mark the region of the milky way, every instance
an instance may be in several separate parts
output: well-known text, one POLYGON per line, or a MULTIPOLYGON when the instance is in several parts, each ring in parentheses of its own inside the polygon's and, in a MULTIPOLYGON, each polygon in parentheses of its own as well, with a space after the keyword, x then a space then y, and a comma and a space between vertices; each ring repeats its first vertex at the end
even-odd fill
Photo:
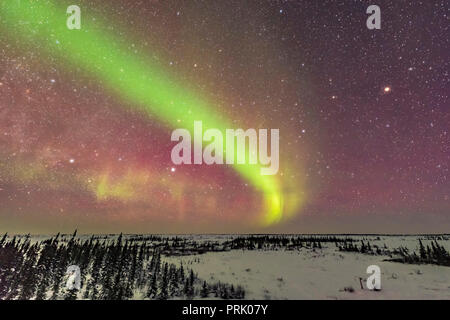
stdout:
POLYGON ((368 30, 366 8, 372 3, 349 1, 134 1, 121 4, 102 1, 78 1, 82 17, 82 30, 67 30, 65 9, 74 1, 10 1, 0 4, 0 230, 23 232, 67 231, 77 228, 89 232, 442 232, 450 228, 450 183, 447 178, 450 160, 448 84, 448 4, 444 1, 408 3, 379 1, 382 14, 382 30, 368 30), (280 170, 276 176, 260 176, 259 166, 245 165, 174 165, 169 157, 172 149, 171 133, 174 128, 192 129, 195 119, 212 128, 280 128, 280 170))

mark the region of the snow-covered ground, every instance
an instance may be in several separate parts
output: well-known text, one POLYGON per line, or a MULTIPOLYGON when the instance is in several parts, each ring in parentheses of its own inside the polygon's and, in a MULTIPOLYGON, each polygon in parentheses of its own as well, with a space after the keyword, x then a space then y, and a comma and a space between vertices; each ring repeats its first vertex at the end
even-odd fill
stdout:
MULTIPOLYGON (((188 269, 193 269, 200 279, 213 283, 219 282, 242 286, 246 292, 245 299, 450 299, 450 267, 425 264, 407 264, 385 261, 390 256, 364 254, 357 252, 340 252, 334 242, 323 242, 321 249, 302 248, 293 250, 280 249, 276 250, 234 250, 182 256, 163 256, 161 260, 178 265, 182 264, 188 269), (381 291, 373 291, 366 289, 367 268, 371 265, 378 265, 381 270, 381 291)), ((350 236, 336 235, 340 238, 352 238, 359 247, 362 241, 381 248, 395 249, 403 246, 411 251, 419 252, 419 238, 427 247, 434 238, 449 251, 450 248, 450 237, 446 235, 437 237, 400 235, 396 236, 379 235, 362 236, 350 236)), ((186 235, 177 237, 198 243, 207 242, 221 243, 239 236, 225 235, 186 235)), ((117 234, 99 238, 107 241, 115 241, 117 234)), ((33 237, 33 240, 44 240, 45 236, 33 237)), ((144 294, 135 294, 134 299, 141 299, 144 294)), ((123 238, 133 238, 133 235, 127 235, 123 238)), ((61 238, 70 239, 70 234, 61 238)), ((167 235, 161 237, 173 237, 167 235)))
MULTIPOLYGON (((348 252, 340 252, 332 242, 323 245, 323 249, 311 249, 303 248, 293 251, 234 250, 227 252, 211 252, 201 255, 178 257, 169 257, 165 259, 176 264, 182 262, 197 272, 199 277, 208 281, 218 281, 242 285, 246 290, 246 298, 251 299, 450 299, 450 267, 431 265, 417 265, 383 261, 389 257, 348 252), (369 265, 378 265, 381 270, 381 291, 371 291, 366 288, 366 280, 369 275, 366 271, 369 265), (361 289, 360 278, 362 279, 364 289, 361 289), (354 292, 349 292, 348 288, 353 288, 354 292)), ((354 239, 368 241, 373 245, 386 246, 391 249, 402 246, 414 251, 418 251, 418 239, 422 239, 425 246, 431 241, 423 236, 350 236, 354 239)), ((438 242, 448 249, 450 244, 448 237, 438 242)))
POLYGON ((331 247, 314 252, 309 249, 302 249, 298 251, 235 251, 215 253, 208 253, 198 256, 171 257, 166 260, 176 263, 182 262, 195 270, 200 278, 210 281, 218 281, 243 285, 246 290, 246 298, 251 299, 450 299, 450 268, 445 266, 425 265, 412 265, 382 261, 384 256, 373 256, 356 253, 338 252, 331 247), (372 291, 365 289, 361 289, 359 277, 366 279, 368 275, 366 271, 367 267, 374 264, 381 268, 381 291, 372 291), (355 292, 345 292, 344 288, 353 288, 355 292))

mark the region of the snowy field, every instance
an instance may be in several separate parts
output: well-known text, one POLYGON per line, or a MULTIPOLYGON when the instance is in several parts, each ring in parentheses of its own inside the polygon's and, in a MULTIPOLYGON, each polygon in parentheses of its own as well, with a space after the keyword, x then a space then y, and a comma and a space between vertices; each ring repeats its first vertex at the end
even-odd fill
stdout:
MULTIPOLYGON (((254 236, 242 235, 123 235, 120 248, 127 248, 127 244, 144 245, 147 255, 141 266, 142 273, 139 277, 133 272, 132 284, 129 299, 147 299, 162 296, 160 286, 164 286, 163 265, 171 265, 177 268, 184 268, 187 277, 191 269, 195 275, 193 282, 193 299, 220 299, 215 293, 214 284, 220 283, 236 287, 241 286, 245 291, 245 299, 434 299, 450 299, 450 254, 450 235, 427 236, 423 235, 284 235, 258 235, 254 236), (440 264, 423 262, 407 263, 387 261, 398 257, 398 248, 404 248, 409 255, 421 254, 420 240, 429 257, 433 251, 446 253, 439 254, 440 264), (367 289, 366 280, 369 275, 366 271, 369 265, 378 265, 381 271, 381 291, 372 291, 367 289), (155 252, 160 252, 161 261, 157 261, 159 275, 154 277, 155 292, 152 296, 148 293, 154 271, 151 266, 150 258, 155 252), (355 245, 360 251, 352 252, 342 248, 344 243, 355 245), (203 296, 201 291, 203 283, 208 283, 209 293, 203 296), (370 244, 370 249, 362 253, 361 248, 370 244), (331 240, 326 237, 336 237, 338 241, 331 240), (258 239, 267 238, 262 242, 258 239)), ((94 267, 95 256, 88 254, 85 267, 89 271, 85 273, 82 288, 76 295, 80 300, 91 297, 93 286, 88 291, 87 286, 95 271, 98 276, 115 270, 108 267, 111 262, 118 263, 112 256, 99 262, 99 270, 94 267)), ((105 244, 105 249, 117 247, 119 235, 96 235, 92 240, 90 235, 78 235, 75 240, 83 247, 82 243, 97 242, 105 244)), ((177 293, 167 296, 168 299, 186 299, 182 289, 185 282, 181 281, 176 291, 171 282, 168 288, 177 293)), ((49 298, 53 290, 57 289, 62 291, 57 299, 64 297, 64 288, 56 282, 52 288, 50 275, 46 285, 51 289, 43 296, 49 298)), ((66 247, 73 235, 59 235, 58 246, 66 247)), ((29 238, 30 242, 38 244, 51 237, 42 235, 29 238)), ((108 281, 103 280, 93 285, 108 288, 108 281)), ((36 258, 36 265, 33 270, 45 269, 45 264, 39 267, 39 259, 36 258)), ((125 280, 129 277, 126 273, 120 283, 127 287, 125 280)), ((128 259, 127 266, 133 271, 132 260, 128 259)), ((35 295, 30 293, 27 297, 34 299, 35 295)), ((62 284, 67 278, 58 278, 62 284)), ((101 291, 95 298, 102 298, 101 291)), ((44 280, 45 271, 40 277, 44 280)), ((10 234, 8 242, 13 238, 10 234)), ((26 239, 23 235, 18 239, 26 239)), ((62 273, 66 269, 60 267, 62 273)), ((110 298, 115 299, 114 293, 110 298)))
POLYGON ((425 265, 412 265, 382 261, 383 256, 370 256, 357 253, 337 252, 334 248, 314 251, 307 249, 303 249, 297 252, 293 251, 237 251, 214 253, 208 253, 199 256, 171 257, 167 259, 172 262, 182 262, 193 268, 202 279, 241 284, 246 290, 246 298, 251 299, 450 299, 450 268, 445 266, 425 265), (367 279, 366 268, 374 264, 381 268, 381 291, 361 290, 359 278, 367 279), (355 292, 346 292, 343 288, 353 288, 355 292))
MULTIPOLYGON (((450 299, 450 267, 445 266, 404 264, 400 263, 384 261, 388 256, 366 255, 358 253, 338 251, 333 243, 325 245, 322 249, 311 249, 303 248, 297 251, 252 251, 234 250, 229 252, 209 253, 202 255, 179 257, 169 257, 168 261, 187 264, 193 268, 202 279, 241 284, 246 290, 246 298, 251 299, 450 299), (369 265, 378 265, 381 270, 381 291, 372 291, 365 288, 365 281, 368 275, 365 271, 369 265), (363 278, 363 289, 361 289, 360 278, 363 278), (349 292, 344 289, 353 288, 354 292, 349 292)), ((350 239, 367 241, 390 248, 406 247, 411 250, 419 251, 418 239, 422 239, 425 245, 430 243, 430 238, 426 236, 405 236, 349 236, 350 239)), ((450 241, 447 236, 443 238, 447 240, 439 241, 448 251, 450 247, 450 241)))

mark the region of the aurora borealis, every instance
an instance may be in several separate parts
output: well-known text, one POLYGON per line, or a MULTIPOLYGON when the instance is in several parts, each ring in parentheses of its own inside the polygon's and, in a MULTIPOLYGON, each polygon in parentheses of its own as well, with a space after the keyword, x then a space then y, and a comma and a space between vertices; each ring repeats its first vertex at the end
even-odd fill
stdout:
POLYGON ((380 1, 384 19, 382 30, 366 30, 365 2, 337 1, 310 2, 302 1, 134 1, 121 2, 89 1, 5 0, 0 8, 0 230, 26 232, 68 231, 78 228, 87 232, 384 232, 443 232, 450 226, 450 183, 447 178, 449 162, 448 46, 445 28, 447 6, 444 1, 403 5, 388 1, 380 1), (172 129, 191 128, 198 119, 208 128, 280 128, 280 170, 276 176, 261 176, 259 165, 221 165, 175 166, 170 159, 172 129), (72 4, 81 6, 82 30, 67 30, 65 9, 72 4))

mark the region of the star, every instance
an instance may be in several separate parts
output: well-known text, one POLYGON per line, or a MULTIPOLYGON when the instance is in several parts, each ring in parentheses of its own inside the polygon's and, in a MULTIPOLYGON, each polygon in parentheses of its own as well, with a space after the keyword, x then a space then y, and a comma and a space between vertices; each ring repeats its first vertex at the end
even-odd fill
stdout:
MULTIPOLYGON (((0 57, 0 187, 9 206, 0 212, 0 222, 26 204, 28 209, 17 217, 18 225, 31 230, 68 228, 88 211, 106 223, 98 228, 96 220, 84 219, 85 227, 102 233, 112 226, 130 226, 130 230, 160 231, 152 221, 167 222, 168 217, 180 217, 174 230, 190 232, 195 222, 202 220, 201 232, 220 231, 225 220, 231 231, 238 233, 263 221, 279 222, 280 231, 316 231, 300 222, 302 214, 319 213, 306 219, 317 225, 335 214, 354 216, 381 231, 394 231, 367 214, 368 208, 387 220, 403 210, 407 220, 397 222, 407 231, 437 232, 446 228, 436 222, 436 229, 415 229, 429 209, 440 222, 448 216, 448 202, 443 202, 450 179, 444 151, 448 141, 446 91, 442 81, 446 75, 442 65, 447 23, 441 7, 426 1, 420 6, 388 0, 390 10, 398 13, 395 18, 396 30, 390 36, 366 29, 364 9, 349 2, 336 7, 331 0, 323 0, 319 9, 302 0, 291 6, 287 1, 264 1, 246 6, 230 6, 218 0, 207 6, 197 2, 164 8, 154 5, 155 1, 139 1, 140 5, 111 4, 114 15, 104 11, 104 20, 115 19, 116 13, 128 23, 119 27, 95 18, 104 9, 99 4, 90 15, 95 24, 82 24, 82 32, 65 32, 64 17, 45 19, 46 28, 34 28, 53 7, 40 0, 30 7, 11 0, 7 10, 0 10, 2 30, 0 57), (191 130, 192 121, 203 121, 206 127, 270 129, 279 128, 280 170, 276 177, 263 177, 249 166, 176 164, 171 161, 171 151, 177 142, 171 140, 171 132, 177 128, 191 130), (58 198, 64 205, 64 219, 51 219, 53 226, 38 226, 34 219, 34 211, 51 218, 59 208, 58 198), (33 186, 42 188, 38 197, 33 189, 29 198, 20 198, 33 186), (255 11, 264 13, 264 20, 254 16, 255 11), (425 30, 420 22, 432 20, 425 30), (35 43, 30 35, 47 41, 35 43), (144 14, 151 14, 153 19, 141 19, 144 14), (28 49, 18 55, 19 46, 28 49), (330 37, 330 27, 337 32, 330 37), (362 191, 355 201, 356 190, 362 191)), ((359 231, 357 224, 329 220, 330 231, 359 231)), ((203 150, 211 142, 203 141, 203 150)))

